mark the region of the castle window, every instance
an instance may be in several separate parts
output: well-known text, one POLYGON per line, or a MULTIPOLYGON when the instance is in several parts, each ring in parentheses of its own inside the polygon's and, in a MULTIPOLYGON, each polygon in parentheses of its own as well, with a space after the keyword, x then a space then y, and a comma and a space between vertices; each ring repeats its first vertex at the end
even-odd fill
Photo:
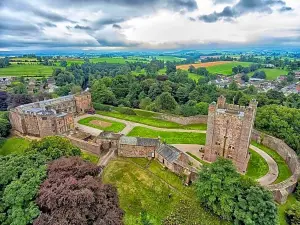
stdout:
POLYGON ((220 145, 220 142, 218 140, 216 143, 215 141, 215 145, 220 145))
POLYGON ((42 117, 42 120, 47 120, 47 117, 42 117))

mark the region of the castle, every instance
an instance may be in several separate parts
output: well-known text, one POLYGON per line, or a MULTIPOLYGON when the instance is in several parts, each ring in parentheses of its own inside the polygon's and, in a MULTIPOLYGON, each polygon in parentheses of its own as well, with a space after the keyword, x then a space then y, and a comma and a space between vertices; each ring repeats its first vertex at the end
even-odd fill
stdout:
POLYGON ((18 106, 18 107, 10 109, 9 117, 13 129, 23 135, 27 135, 39 137, 45 137, 45 136, 61 134, 69 130, 74 129, 74 116, 78 114, 82 114, 86 112, 91 109, 92 105, 91 100, 91 94, 88 92, 83 92, 80 94, 74 95, 70 95, 53 99, 46 100, 18 106))
POLYGON ((248 107, 230 104, 227 104, 225 96, 219 96, 217 103, 214 102, 209 105, 208 119, 207 124, 206 143, 204 149, 204 159, 210 162, 214 162, 219 156, 232 160, 236 167, 241 173, 245 173, 250 158, 250 154, 248 150, 251 138, 251 134, 254 122, 256 112, 257 104, 256 100, 251 101, 248 107))

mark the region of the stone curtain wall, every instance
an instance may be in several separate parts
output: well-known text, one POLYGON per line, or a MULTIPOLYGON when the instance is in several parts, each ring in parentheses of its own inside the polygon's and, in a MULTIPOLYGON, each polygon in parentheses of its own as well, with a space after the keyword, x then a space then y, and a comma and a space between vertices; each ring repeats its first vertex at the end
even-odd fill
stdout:
POLYGON ((200 115, 188 117, 183 117, 170 115, 164 114, 160 114, 160 115, 156 117, 159 119, 166 120, 168 121, 177 123, 182 125, 197 124, 206 124, 208 116, 206 115, 200 115))
POLYGON ((267 188, 272 191, 276 201, 283 204, 286 200, 288 195, 292 193, 296 186, 297 182, 300 177, 300 162, 298 157, 294 150, 288 146, 285 142, 279 139, 269 135, 263 133, 253 129, 252 134, 252 139, 270 148, 275 150, 285 161, 289 167, 293 175, 288 179, 280 183, 267 186, 267 188))
POLYGON ((101 144, 93 143, 89 142, 79 139, 70 136, 66 136, 71 142, 73 144, 81 149, 86 150, 84 151, 90 152, 95 154, 100 155, 101 149, 101 144))

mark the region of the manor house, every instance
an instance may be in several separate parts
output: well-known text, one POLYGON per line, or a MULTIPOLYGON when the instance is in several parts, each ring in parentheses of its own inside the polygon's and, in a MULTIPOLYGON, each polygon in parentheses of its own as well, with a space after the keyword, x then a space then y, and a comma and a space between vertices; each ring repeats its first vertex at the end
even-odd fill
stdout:
POLYGON ((74 121, 73 117, 78 114, 82 114, 86 112, 91 109, 92 105, 91 100, 91 94, 88 92, 82 92, 81 94, 71 95, 61 97, 32 103, 19 106, 10 110, 9 116, 12 127, 15 131, 19 132, 24 135, 28 135, 33 136, 42 137, 59 134, 63 133, 69 130, 74 129, 74 121))
POLYGON ((210 162, 214 162, 219 156, 224 158, 231 159, 239 171, 243 173, 246 171, 249 159, 250 159, 249 146, 251 138, 251 134, 254 122, 257 106, 257 102, 254 100, 251 101, 248 107, 230 104, 227 104, 225 96, 219 96, 217 103, 213 102, 209 107, 207 126, 206 141, 204 149, 204 159, 210 162))

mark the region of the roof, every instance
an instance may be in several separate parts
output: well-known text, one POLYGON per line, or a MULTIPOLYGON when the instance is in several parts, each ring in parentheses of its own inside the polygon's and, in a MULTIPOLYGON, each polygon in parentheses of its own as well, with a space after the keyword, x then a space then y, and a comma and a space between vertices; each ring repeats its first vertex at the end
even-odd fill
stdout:
POLYGON ((120 139, 120 144, 130 145, 143 146, 147 146, 147 147, 151 146, 155 146, 159 145, 159 139, 145 138, 136 137, 132 137, 122 136, 120 139))
POLYGON ((98 138, 103 139, 113 139, 118 140, 122 135, 123 134, 119 134, 107 131, 104 131, 100 133, 98 137, 98 138))
POLYGON ((165 159, 169 162, 172 163, 178 159, 180 155, 180 150, 179 150, 173 146, 168 145, 166 144, 162 144, 156 152, 159 154, 165 159))

